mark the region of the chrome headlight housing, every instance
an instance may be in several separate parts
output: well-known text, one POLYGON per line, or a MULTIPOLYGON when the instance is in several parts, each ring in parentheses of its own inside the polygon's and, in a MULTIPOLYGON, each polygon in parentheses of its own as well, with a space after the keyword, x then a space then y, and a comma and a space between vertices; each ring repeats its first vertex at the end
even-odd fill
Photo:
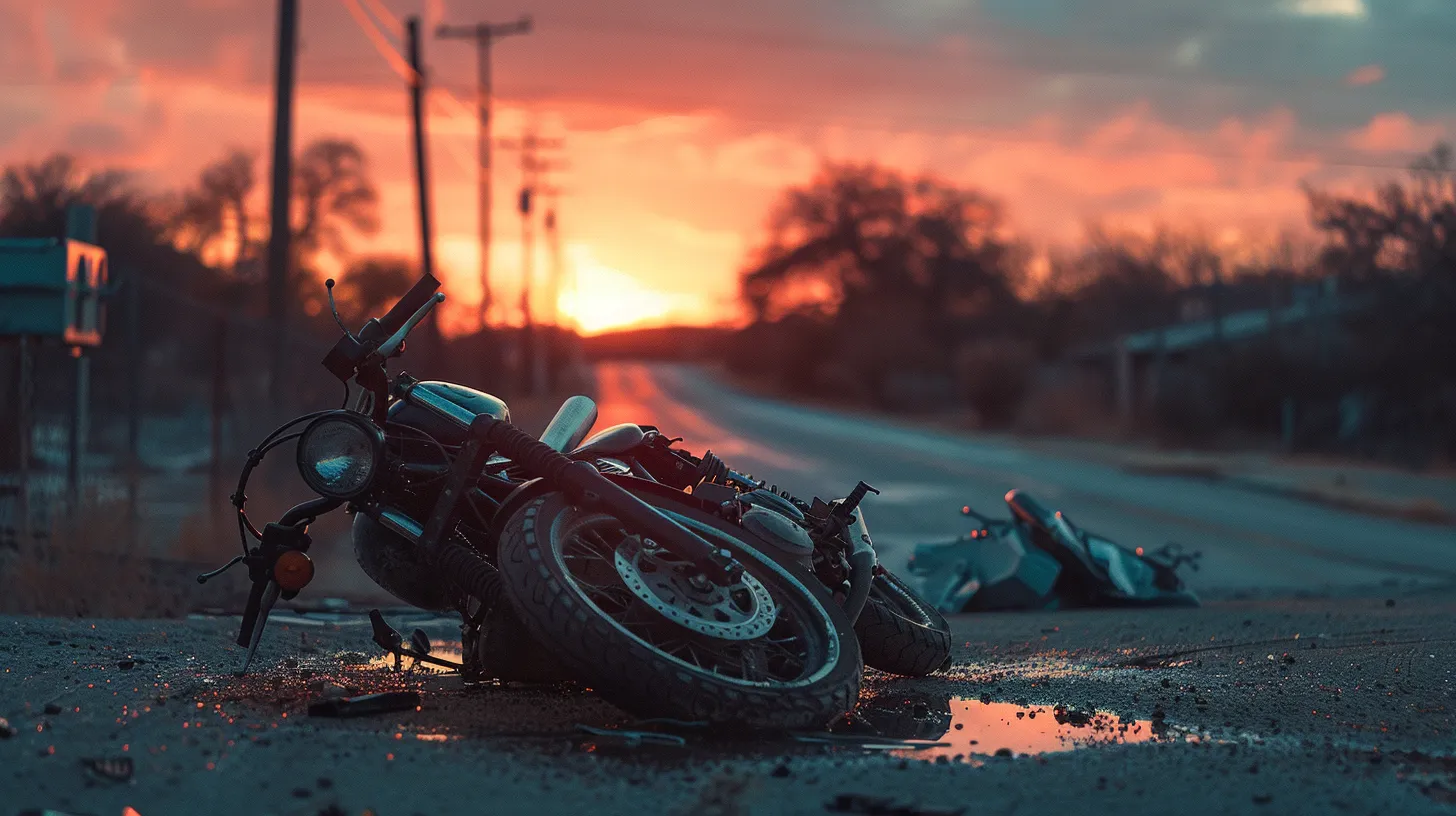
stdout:
POLYGON ((360 496, 370 488, 383 461, 384 433, 365 416, 341 409, 313 420, 304 430, 297 444, 297 462, 301 476, 310 489, 324 497, 347 500, 360 496))

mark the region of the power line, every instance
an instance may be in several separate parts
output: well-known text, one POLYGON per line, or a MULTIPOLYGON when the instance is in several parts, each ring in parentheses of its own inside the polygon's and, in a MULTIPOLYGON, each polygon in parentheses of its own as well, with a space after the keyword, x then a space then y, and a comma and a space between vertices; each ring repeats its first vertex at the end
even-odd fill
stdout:
POLYGON ((378 52, 402 79, 412 84, 418 81, 418 76, 407 60, 397 52, 357 0, 340 0, 341 4, 348 10, 358 26, 378 52))
POLYGON ((379 0, 365 0, 376 19, 382 22, 390 28, 390 32, 399 40, 403 41, 405 33, 405 25, 398 16, 394 15, 392 11, 379 0))

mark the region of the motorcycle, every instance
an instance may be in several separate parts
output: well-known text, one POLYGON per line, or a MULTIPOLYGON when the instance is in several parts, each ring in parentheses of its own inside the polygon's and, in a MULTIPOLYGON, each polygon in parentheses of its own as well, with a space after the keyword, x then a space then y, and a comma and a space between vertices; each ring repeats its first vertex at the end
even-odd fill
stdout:
POLYGON ((1075 525, 1065 512, 1051 510, 1023 491, 1013 489, 1004 496, 1012 518, 994 520, 965 505, 960 512, 978 523, 970 534, 952 542, 919 545, 909 564, 940 611, 954 612, 1093 607, 1197 607, 1198 596, 1187 588, 1177 570, 1186 565, 1197 571, 1202 553, 1185 553, 1173 543, 1148 553, 1141 548, 1130 549, 1075 525))
MULTIPOLYGON (((583 396, 566 401, 538 440, 513 424, 505 401, 463 385, 414 379, 387 366, 405 351, 405 338, 445 299, 438 281, 426 274, 387 314, 352 332, 338 315, 331 280, 327 282, 329 306, 343 335, 325 357, 322 366, 345 384, 345 407, 306 414, 279 426, 248 454, 232 497, 243 552, 219 569, 197 577, 203 583, 241 564, 252 582, 236 643, 246 650, 240 674, 251 668, 272 606, 297 596, 314 577, 308 528, 319 516, 342 508, 353 516, 352 541, 361 568, 380 586, 409 605, 461 615, 465 674, 488 674, 503 632, 543 649, 542 670, 554 662, 616 705, 635 714, 751 727, 814 728, 853 708, 864 667, 852 620, 813 574, 791 559, 770 557, 774 545, 749 526, 720 514, 718 505, 652 480, 595 466, 576 449, 596 419, 595 405, 583 396), (247 483, 266 455, 291 441, 304 484, 315 494, 259 530, 247 513, 247 483)), ((376 639, 400 650, 399 636, 375 616, 376 639)), ((840 518, 852 516, 857 501, 835 503, 840 518)))
POLYGON ((832 503, 816 498, 807 502, 762 480, 734 471, 710 451, 700 457, 673 445, 682 440, 668 437, 654 426, 627 423, 608 428, 590 438, 573 456, 594 461, 599 469, 655 481, 677 490, 685 490, 717 506, 719 515, 753 531, 772 545, 780 558, 791 560, 814 574, 839 602, 854 625, 866 666, 902 676, 926 676, 949 665, 951 653, 950 626, 943 616, 907 583, 879 564, 860 502, 875 489, 861 481, 848 497, 832 503))

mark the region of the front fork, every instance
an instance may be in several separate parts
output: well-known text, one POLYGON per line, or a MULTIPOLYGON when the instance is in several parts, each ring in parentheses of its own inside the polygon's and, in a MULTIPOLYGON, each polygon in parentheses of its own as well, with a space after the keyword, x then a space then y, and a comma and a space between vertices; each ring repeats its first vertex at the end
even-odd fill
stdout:
POLYGON ((857 621, 868 600, 878 566, 877 556, 864 517, 864 509, 858 509, 847 529, 852 547, 849 559, 851 565, 850 588, 845 604, 844 609, 852 624, 857 621))
POLYGON ((332 511, 344 503, 340 499, 316 498, 300 504, 286 512, 279 521, 265 526, 258 544, 241 560, 248 568, 252 585, 236 643, 249 649, 238 675, 246 674, 254 658, 271 609, 279 599, 292 599, 313 578, 313 566, 306 553, 311 543, 306 527, 319 515, 332 511))

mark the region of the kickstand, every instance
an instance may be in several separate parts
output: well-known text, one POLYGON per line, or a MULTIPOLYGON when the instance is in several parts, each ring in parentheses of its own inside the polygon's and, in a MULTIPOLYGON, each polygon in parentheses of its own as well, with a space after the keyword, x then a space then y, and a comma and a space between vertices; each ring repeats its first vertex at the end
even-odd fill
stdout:
POLYGON ((426 663, 457 671, 463 671, 463 664, 435 657, 428 653, 428 639, 419 630, 406 646, 403 636, 386 622, 378 609, 372 609, 369 614, 373 632, 373 641, 385 651, 394 656, 394 671, 401 671, 402 658, 409 657, 416 661, 416 665, 426 663))

